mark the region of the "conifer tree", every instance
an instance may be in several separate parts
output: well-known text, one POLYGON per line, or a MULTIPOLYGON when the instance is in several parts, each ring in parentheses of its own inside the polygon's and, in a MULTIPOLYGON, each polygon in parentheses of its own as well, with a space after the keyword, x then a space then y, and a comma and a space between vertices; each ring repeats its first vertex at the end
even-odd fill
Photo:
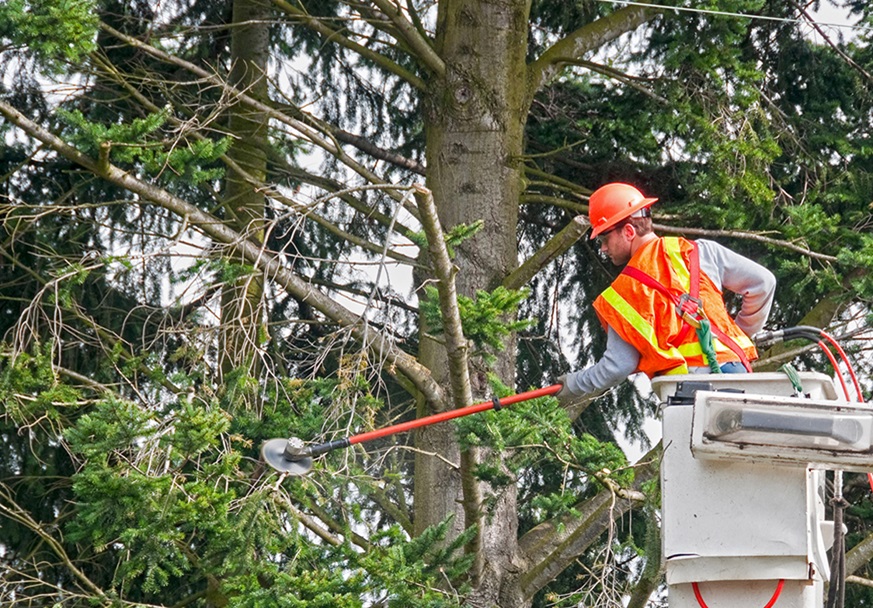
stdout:
MULTIPOLYGON (((618 445, 650 448, 641 427, 656 405, 632 383, 565 408, 549 397, 326 455, 306 478, 281 477, 262 464, 258 449, 266 438, 296 436, 315 443, 544 385, 599 356, 604 338, 588 304, 614 275, 584 236, 587 194, 607 181, 630 181, 660 199, 654 219, 660 232, 717 238, 772 267, 781 282, 773 327, 812 323, 844 336, 862 363, 871 290, 870 29, 845 40, 812 32, 802 5, 726 0, 710 13, 663 9, 640 3, 464 0, 270 1, 9 0, 0 6, 0 190, 3 224, 0 501, 0 603, 29 605, 292 606, 630 606, 658 605, 657 450, 632 463, 618 445)), ((870 558, 870 502, 849 479, 852 571, 865 578, 870 558)), ((872 23, 866 3, 844 2, 859 23, 872 23)), ((826 370, 827 362, 802 352, 803 365, 826 370)))

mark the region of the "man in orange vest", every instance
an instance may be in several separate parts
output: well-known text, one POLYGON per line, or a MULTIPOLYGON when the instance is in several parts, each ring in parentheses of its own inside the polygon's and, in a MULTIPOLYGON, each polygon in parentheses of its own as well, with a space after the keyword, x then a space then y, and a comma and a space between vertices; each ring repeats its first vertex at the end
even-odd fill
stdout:
POLYGON ((680 237, 658 237, 652 230, 651 205, 659 199, 645 197, 637 188, 625 183, 610 183, 596 190, 589 198, 589 216, 592 227, 591 238, 598 239, 601 251, 617 266, 624 266, 623 271, 594 302, 594 308, 607 331, 607 347, 603 357, 591 367, 557 378, 563 386, 556 396, 562 400, 596 393, 616 385, 633 373, 644 371, 648 376, 689 373, 729 373, 751 371, 749 362, 758 356, 750 337, 762 329, 770 312, 776 284, 775 276, 764 267, 712 241, 704 240, 691 241, 680 237), (741 309, 735 319, 728 314, 722 294, 724 288, 742 296, 741 309))

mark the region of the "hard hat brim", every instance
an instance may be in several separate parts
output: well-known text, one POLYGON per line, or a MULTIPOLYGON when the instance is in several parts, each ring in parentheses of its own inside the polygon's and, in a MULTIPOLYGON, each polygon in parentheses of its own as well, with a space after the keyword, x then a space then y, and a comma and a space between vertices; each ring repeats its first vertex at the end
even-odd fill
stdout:
POLYGON ((660 199, 656 198, 642 198, 627 207, 596 226, 592 226, 592 231, 589 239, 594 239, 602 233, 610 229, 621 221, 629 217, 634 213, 653 204, 660 199))

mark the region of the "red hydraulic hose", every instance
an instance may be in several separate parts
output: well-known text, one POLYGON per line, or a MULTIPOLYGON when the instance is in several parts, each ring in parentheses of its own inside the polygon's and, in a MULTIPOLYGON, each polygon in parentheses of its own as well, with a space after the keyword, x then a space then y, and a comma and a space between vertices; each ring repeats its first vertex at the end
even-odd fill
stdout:
POLYGON ((851 396, 847 385, 843 376, 840 372, 838 365, 838 363, 830 350, 824 342, 820 340, 817 344, 822 350, 829 360, 835 372, 838 377, 844 392, 845 397, 847 401, 851 401, 851 396))
POLYGON ((348 444, 356 444, 407 431, 417 428, 477 413, 491 409, 499 409, 506 406, 544 396, 556 394, 562 388, 563 384, 556 384, 551 386, 513 395, 500 399, 494 399, 462 408, 455 409, 391 426, 359 434, 348 438, 348 444))
MULTIPOLYGON (((779 579, 775 592, 764 608, 771 608, 774 606, 780 595, 784 586, 784 579, 779 579)), ((709 608, 703 599, 702 595, 700 592, 698 583, 694 582, 692 586, 696 600, 701 608, 709 608)))
MULTIPOLYGON (((819 330, 820 335, 828 340, 829 343, 834 346, 847 368, 855 389, 858 402, 863 402, 863 395, 853 366, 844 350, 836 340, 824 331, 819 330)), ((847 386, 830 351, 821 340, 817 343, 828 355, 835 372, 839 375, 847 401, 851 401, 847 386)), ((867 475, 868 485, 873 493, 873 473, 868 472, 867 475)))
MULTIPOLYGON (((863 402, 863 396, 856 373, 844 350, 836 340, 828 334, 823 331, 820 334, 827 339, 832 344, 839 354, 844 363, 845 363, 855 388, 858 402, 863 402)), ((840 372, 835 366, 835 371, 840 372)))

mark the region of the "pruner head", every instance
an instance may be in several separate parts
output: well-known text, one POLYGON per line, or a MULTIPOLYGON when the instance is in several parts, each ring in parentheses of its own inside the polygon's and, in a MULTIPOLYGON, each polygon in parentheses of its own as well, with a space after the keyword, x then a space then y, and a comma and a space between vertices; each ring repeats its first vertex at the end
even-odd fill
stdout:
POLYGON ((277 471, 293 476, 303 476, 312 469, 313 462, 311 452, 301 439, 294 437, 287 439, 271 439, 262 444, 261 453, 263 460, 277 471))

